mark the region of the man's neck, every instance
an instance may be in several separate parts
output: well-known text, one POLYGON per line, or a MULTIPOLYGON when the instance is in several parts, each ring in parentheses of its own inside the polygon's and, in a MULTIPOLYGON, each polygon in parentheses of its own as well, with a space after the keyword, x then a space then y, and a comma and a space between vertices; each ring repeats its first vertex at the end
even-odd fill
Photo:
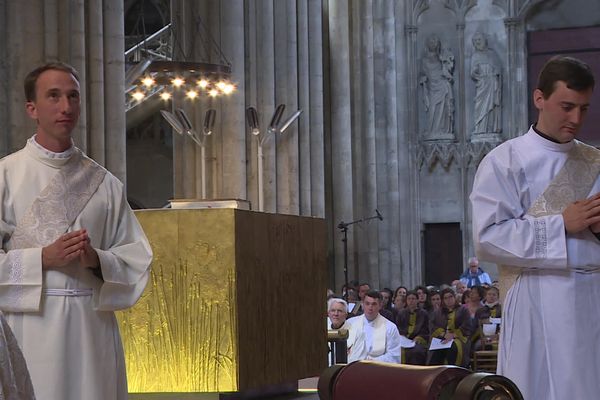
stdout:
POLYGON ((47 150, 56 153, 61 153, 69 149, 72 145, 72 141, 70 137, 65 139, 66 140, 51 139, 45 136, 46 135, 41 135, 37 133, 34 138, 37 144, 38 144, 47 150))
POLYGON ((534 124, 532 127, 535 133, 536 133, 543 138, 547 140, 552 142, 562 144, 559 141, 537 129, 537 124, 534 124))
POLYGON ((366 314, 364 314, 365 318, 368 322, 372 322, 376 319, 379 314, 376 315, 370 319, 366 314))

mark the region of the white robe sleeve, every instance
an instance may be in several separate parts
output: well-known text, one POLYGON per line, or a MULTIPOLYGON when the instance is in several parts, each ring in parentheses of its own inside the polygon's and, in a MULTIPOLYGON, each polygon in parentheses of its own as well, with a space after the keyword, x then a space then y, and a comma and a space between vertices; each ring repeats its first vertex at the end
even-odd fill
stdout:
POLYGON ((41 248, 32 248, 28 249, 18 249, 5 252, 0 249, 0 310, 4 311, 19 312, 38 311, 40 303, 42 288, 42 279, 41 248))
MULTIPOLYGON (((18 249, 7 251, 0 249, 0 310, 4 311, 19 312, 39 311, 43 282, 41 248, 28 248, 26 249, 18 249)), ((10 210, 2 204, 2 214, 0 217, 0 235, 4 243, 9 240, 11 235, 15 228, 13 224, 6 221, 12 217, 10 210)))
POLYGON ((140 297, 147 283, 150 272, 149 268, 152 258, 152 251, 148 241, 137 219, 127 202, 119 182, 115 203, 108 213, 104 229, 104 235, 101 247, 95 247, 99 257, 103 280, 99 293, 95 293, 94 303, 97 310, 110 311, 131 307, 140 297))
POLYGON ((567 267, 567 250, 565 230, 562 215, 557 215, 535 218, 526 214, 529 203, 536 199, 528 199, 528 183, 517 157, 506 148, 497 156, 491 153, 482 162, 476 174, 472 192, 470 197, 473 211, 473 231, 476 254, 482 260, 504 265, 512 265, 527 268, 563 269, 567 267))

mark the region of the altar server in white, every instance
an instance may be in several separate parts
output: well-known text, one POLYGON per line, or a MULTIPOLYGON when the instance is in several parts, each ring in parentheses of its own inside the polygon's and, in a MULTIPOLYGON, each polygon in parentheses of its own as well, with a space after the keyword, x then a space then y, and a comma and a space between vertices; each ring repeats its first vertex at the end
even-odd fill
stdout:
POLYGON ((497 372, 515 381, 526 400, 556 400, 596 398, 600 392, 600 364, 596 351, 600 346, 600 315, 597 305, 600 294, 600 195, 600 151, 575 139, 587 113, 594 85, 594 78, 588 65, 576 58, 557 56, 547 61, 540 74, 532 99, 538 111, 538 121, 523 136, 507 141, 489 153, 480 164, 475 179, 471 196, 475 245, 478 258, 499 264, 501 295, 505 297, 497 372))
POLYGON ((25 78, 26 111, 37 123, 37 129, 24 148, 0 160, 0 230, 3 240, 0 256, 0 304, 24 354, 37 398, 43 400, 92 400, 127 399, 127 389, 123 351, 114 311, 132 306, 140 296, 147 283, 152 253, 144 233, 127 203, 123 185, 110 173, 85 155, 73 145, 71 135, 80 115, 80 88, 77 73, 70 65, 52 62, 36 69, 25 78))
POLYGON ((391 363, 400 363, 401 349, 401 338, 396 325, 381 315, 379 312, 382 306, 382 298, 381 293, 375 290, 371 290, 366 293, 362 301, 364 314, 346 320, 349 327, 349 337, 347 342, 348 352, 348 363, 359 360, 373 360, 391 363))

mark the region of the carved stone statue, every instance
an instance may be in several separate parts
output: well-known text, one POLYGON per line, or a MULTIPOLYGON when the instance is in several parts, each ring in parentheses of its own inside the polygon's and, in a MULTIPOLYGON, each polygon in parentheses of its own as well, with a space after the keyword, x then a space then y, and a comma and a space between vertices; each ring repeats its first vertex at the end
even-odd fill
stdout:
POLYGON ((475 82, 476 90, 474 102, 474 123, 473 134, 495 134, 502 131, 501 110, 502 79, 501 72, 501 64, 497 56, 492 50, 488 48, 488 41, 484 34, 478 31, 472 36, 472 42, 475 50, 471 59, 471 69, 470 73, 472 78, 475 82))
POLYGON ((426 124, 423 130, 426 140, 445 139, 454 139, 454 108, 453 85, 454 56, 448 49, 442 49, 441 42, 437 35, 432 35, 427 39, 424 53, 421 62, 419 83, 422 89, 426 118, 426 124))

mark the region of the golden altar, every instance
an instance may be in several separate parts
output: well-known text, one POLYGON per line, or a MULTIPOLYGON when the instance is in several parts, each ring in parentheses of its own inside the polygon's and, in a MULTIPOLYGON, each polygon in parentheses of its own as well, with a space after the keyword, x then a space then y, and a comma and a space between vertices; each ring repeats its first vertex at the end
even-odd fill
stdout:
POLYGON ((125 352, 129 393, 177 393, 234 392, 293 382, 299 379, 319 375, 327 364, 327 335, 325 323, 327 270, 326 265, 326 230, 324 219, 263 213, 233 209, 164 209, 136 211, 136 215, 144 229, 154 252, 151 277, 143 296, 133 308, 117 313, 125 352))

